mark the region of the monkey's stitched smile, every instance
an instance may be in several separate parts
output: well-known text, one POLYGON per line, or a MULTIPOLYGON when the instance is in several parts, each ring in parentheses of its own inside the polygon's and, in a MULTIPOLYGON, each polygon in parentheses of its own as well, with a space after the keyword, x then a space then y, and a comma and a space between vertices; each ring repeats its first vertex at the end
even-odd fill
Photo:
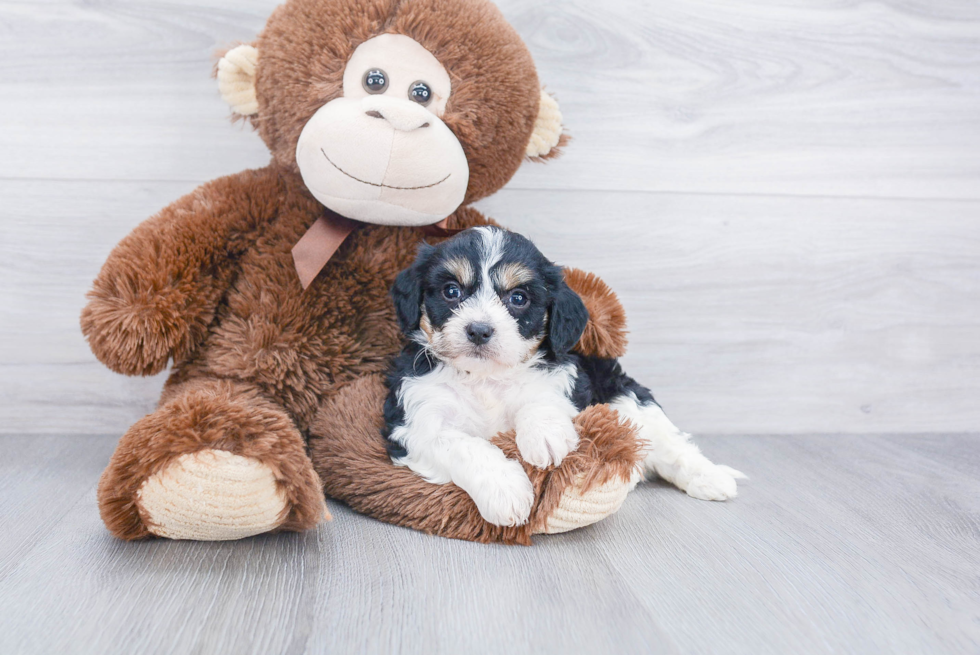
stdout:
POLYGON ((352 175, 345 171, 332 161, 323 149, 324 148, 320 148, 321 152, 327 160, 332 166, 345 175, 361 183, 378 187, 390 188, 398 190, 417 190, 429 188, 436 186, 447 180, 452 175, 450 173, 442 179, 431 184, 411 187, 402 187, 371 182, 363 180, 352 175))

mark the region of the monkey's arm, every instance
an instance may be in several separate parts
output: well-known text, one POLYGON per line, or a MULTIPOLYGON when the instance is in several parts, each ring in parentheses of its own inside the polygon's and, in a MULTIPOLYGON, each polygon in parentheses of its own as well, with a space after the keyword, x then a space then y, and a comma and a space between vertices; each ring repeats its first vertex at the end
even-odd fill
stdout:
POLYGON ((97 358, 114 371, 129 375, 152 375, 164 369, 170 357, 179 359, 190 352, 203 338, 220 299, 232 281, 238 256, 255 241, 260 227, 277 216, 283 195, 278 175, 269 168, 249 171, 208 182, 139 225, 114 248, 87 295, 89 301, 81 316, 82 330, 97 358))

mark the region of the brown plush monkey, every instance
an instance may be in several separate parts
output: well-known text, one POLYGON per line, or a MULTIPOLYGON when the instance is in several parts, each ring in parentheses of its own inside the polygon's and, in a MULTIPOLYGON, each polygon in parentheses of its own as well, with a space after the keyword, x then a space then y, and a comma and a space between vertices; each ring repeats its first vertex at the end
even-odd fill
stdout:
MULTIPOLYGON (((564 142, 557 105, 541 88, 529 52, 496 8, 487 0, 290 0, 275 11, 255 44, 231 49, 218 64, 221 93, 258 131, 273 155, 269 166, 209 182, 140 225, 115 248, 95 282, 82 316, 82 329, 97 357, 114 371, 130 375, 151 375, 174 363, 157 410, 134 424, 121 440, 101 480, 98 495, 102 517, 111 532, 121 538, 233 539, 273 530, 306 530, 326 516, 323 492, 382 520, 452 537, 527 543, 531 533, 560 531, 591 523, 619 509, 638 460, 636 436, 606 407, 591 408, 578 417, 582 445, 555 470, 528 469, 538 497, 528 524, 506 529, 486 524, 467 495, 451 485, 431 486, 388 460, 379 431, 383 388, 378 377, 402 342, 387 292, 397 272, 410 263, 427 227, 448 217, 445 228, 466 228, 488 220, 467 205, 502 188, 524 160, 552 158, 564 142)), ((592 321, 579 347, 586 354, 619 356, 624 345, 622 309, 609 290, 592 276, 570 272, 569 281, 591 309, 592 321)), ((510 433, 497 441, 511 457, 519 458, 510 433)))

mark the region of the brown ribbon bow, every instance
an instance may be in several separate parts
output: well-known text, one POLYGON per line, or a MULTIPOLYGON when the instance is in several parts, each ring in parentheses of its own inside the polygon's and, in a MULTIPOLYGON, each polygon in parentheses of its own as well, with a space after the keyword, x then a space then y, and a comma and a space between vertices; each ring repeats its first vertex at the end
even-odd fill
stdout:
MULTIPOLYGON (((291 250, 295 267, 304 290, 308 287, 353 230, 365 224, 342 216, 329 209, 325 208, 323 213, 311 226, 291 250)), ((460 233, 462 229, 446 227, 449 217, 435 224, 420 227, 423 234, 430 237, 448 237, 460 233)))

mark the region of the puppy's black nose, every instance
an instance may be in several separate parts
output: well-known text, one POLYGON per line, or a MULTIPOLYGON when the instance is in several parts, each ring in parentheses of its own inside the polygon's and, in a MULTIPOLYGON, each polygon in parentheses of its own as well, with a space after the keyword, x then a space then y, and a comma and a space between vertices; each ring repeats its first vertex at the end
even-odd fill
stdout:
POLYGON ((482 345, 489 341, 494 332, 494 328, 490 325, 486 323, 471 323, 466 327, 466 331, 469 341, 477 345, 482 345))

